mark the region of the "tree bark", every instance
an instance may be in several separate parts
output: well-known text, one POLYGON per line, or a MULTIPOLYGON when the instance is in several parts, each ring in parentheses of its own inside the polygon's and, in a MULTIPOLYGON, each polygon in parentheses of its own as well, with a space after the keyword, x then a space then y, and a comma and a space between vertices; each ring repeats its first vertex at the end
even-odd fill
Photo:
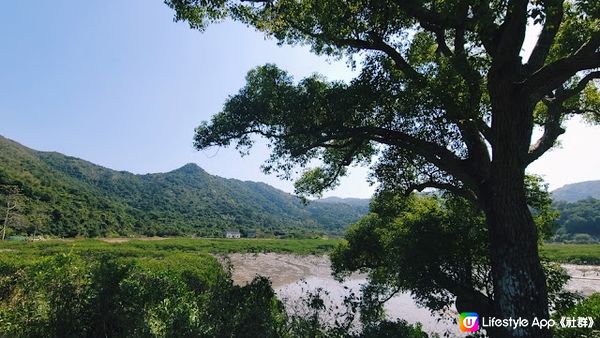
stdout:
MULTIPOLYGON (((531 325, 534 318, 545 319, 549 318, 545 276, 539 259, 537 243, 537 231, 526 203, 523 188, 518 186, 522 180, 503 180, 494 185, 492 197, 486 211, 490 240, 491 262, 494 281, 494 309, 497 317, 503 319, 525 317, 531 325)), ((507 330, 499 337, 551 337, 549 330, 537 330, 530 327, 516 330, 507 330)))
POLYGON ((5 240, 6 228, 8 223, 10 210, 11 210, 10 204, 10 200, 7 201, 6 213, 3 226, 2 233, 2 240, 5 240))
POLYGON ((490 169, 490 176, 482 186, 481 198, 487 220, 494 290, 494 312, 498 319, 520 318, 528 319, 528 327, 516 328, 502 328, 491 333, 493 337, 517 337, 544 338, 553 336, 550 330, 535 328, 531 326, 533 319, 549 319, 546 279, 540 262, 538 250, 538 233, 526 201, 524 178, 529 144, 531 139, 532 121, 532 108, 528 101, 517 94, 518 89, 513 86, 494 82, 496 86, 490 89, 494 114, 492 129, 497 142, 492 145, 493 158, 490 169))

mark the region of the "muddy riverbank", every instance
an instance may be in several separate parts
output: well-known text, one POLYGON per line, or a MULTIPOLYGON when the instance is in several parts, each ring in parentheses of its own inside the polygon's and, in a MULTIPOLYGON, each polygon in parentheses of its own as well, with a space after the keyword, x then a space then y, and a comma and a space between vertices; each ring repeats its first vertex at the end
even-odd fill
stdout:
MULTIPOLYGON (((328 291, 332 302, 341 299, 349 292, 359 292, 361 284, 366 283, 366 276, 358 274, 353 275, 343 283, 336 282, 331 275, 331 268, 329 256, 301 256, 286 254, 268 253, 264 254, 229 254, 227 259, 232 265, 232 277, 236 283, 243 284, 251 280, 258 275, 269 277, 279 297, 292 304, 308 290, 312 291, 319 287, 328 291)), ((447 314, 449 319, 440 321, 426 309, 418 306, 409 293, 402 293, 391 299, 385 306, 390 319, 402 318, 410 323, 420 322, 426 331, 442 334, 447 332, 454 336, 460 336, 456 324, 450 318, 455 318, 459 315, 453 311, 447 314)), ((562 265, 572 277, 567 287, 570 290, 579 292, 585 295, 589 295, 595 292, 600 292, 600 266, 590 266, 566 264, 562 265)))

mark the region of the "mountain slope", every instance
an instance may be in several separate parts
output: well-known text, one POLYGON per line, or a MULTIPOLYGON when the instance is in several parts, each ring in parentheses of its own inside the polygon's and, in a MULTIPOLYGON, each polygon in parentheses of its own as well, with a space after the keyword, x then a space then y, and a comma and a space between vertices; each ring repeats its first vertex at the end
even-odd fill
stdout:
POLYGON ((20 218, 12 223, 17 232, 34 232, 68 237, 79 236, 136 235, 179 235, 222 236, 223 230, 230 228, 255 231, 265 235, 281 234, 303 236, 319 233, 340 233, 344 227, 355 221, 365 213, 364 209, 341 203, 329 203, 313 202, 305 207, 298 198, 262 183, 247 182, 210 175, 195 164, 189 164, 168 173, 139 175, 108 169, 83 160, 53 152, 40 152, 25 147, 13 141, 0 137, 0 185, 18 185, 23 192, 24 197, 21 203, 20 218))
POLYGON ((360 208, 366 212, 364 213, 368 212, 369 205, 371 201, 371 199, 356 198, 343 198, 337 197, 331 196, 333 197, 328 197, 320 199, 319 202, 326 203, 332 203, 337 204, 341 203, 349 205, 358 208, 360 208))
POLYGON ((554 201, 559 201, 574 202, 586 199, 590 197, 597 199, 600 199, 600 180, 593 181, 588 181, 569 184, 557 189, 552 192, 552 196, 554 201))
POLYGON ((556 222, 557 226, 555 240, 560 241, 572 241, 587 242, 600 240, 600 199, 590 198, 571 203, 563 201, 554 202, 553 207, 559 211, 560 215, 556 222))

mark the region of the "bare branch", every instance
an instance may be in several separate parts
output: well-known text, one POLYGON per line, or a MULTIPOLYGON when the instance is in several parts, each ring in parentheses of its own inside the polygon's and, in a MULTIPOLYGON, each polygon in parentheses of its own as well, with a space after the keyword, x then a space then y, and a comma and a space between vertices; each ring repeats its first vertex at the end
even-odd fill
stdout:
POLYGON ((403 290, 401 287, 396 287, 383 299, 378 299, 378 303, 381 307, 383 305, 399 293, 403 290))

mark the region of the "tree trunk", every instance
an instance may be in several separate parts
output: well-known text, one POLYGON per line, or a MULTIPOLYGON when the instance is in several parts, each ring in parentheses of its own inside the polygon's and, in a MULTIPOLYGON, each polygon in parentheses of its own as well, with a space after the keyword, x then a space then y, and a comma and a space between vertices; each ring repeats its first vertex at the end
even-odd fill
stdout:
POLYGON ((10 205, 10 200, 8 200, 6 209, 6 213, 3 226, 2 233, 2 240, 5 240, 6 228, 8 223, 10 210, 11 210, 10 205))
POLYGON ((524 180, 527 154, 531 137, 532 123, 532 108, 525 98, 519 96, 514 86, 504 85, 494 82, 491 87, 493 116, 492 129, 496 139, 492 147, 493 158, 488 179, 482 186, 481 196, 488 227, 492 271, 494 287, 494 310, 496 317, 502 319, 523 318, 528 320, 529 326, 515 329, 505 328, 492 332, 493 337, 517 337, 544 338, 553 336, 550 330, 536 328, 531 325, 534 318, 549 319, 546 279, 539 259, 538 248, 538 233, 526 201, 524 180))
MULTIPOLYGON (((544 319, 549 318, 546 284, 545 276, 539 259, 537 243, 537 231, 530 212, 525 201, 525 195, 522 187, 515 183, 523 180, 509 180, 495 185, 490 203, 486 211, 490 240, 491 261, 494 284, 494 308, 497 318, 527 318, 531 326, 533 318, 544 319)), ((551 337, 549 330, 538 330, 530 327, 514 330, 506 330, 498 337, 551 337)))

